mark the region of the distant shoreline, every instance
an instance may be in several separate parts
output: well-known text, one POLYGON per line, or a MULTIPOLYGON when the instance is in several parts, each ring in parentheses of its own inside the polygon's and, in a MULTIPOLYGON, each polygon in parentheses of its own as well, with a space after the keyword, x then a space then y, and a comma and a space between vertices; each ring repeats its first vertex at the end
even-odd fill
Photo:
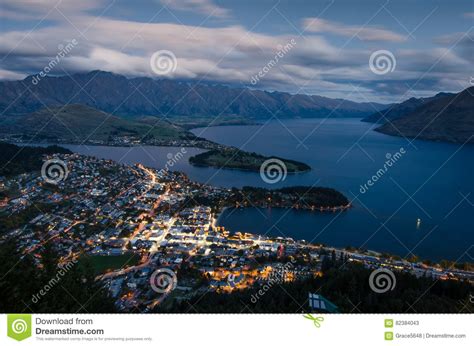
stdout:
POLYGON ((205 151, 189 158, 189 163, 194 166, 199 167, 210 167, 222 169, 237 170, 252 172, 259 172, 262 165, 265 161, 272 159, 276 159, 282 162, 285 166, 286 173, 291 174, 302 173, 311 171, 311 167, 303 162, 272 156, 266 156, 241 150, 242 149, 221 144, 205 139, 197 137, 197 139, 180 139, 149 143, 118 143, 98 142, 64 141, 58 140, 54 141, 39 141, 32 143, 24 140, 20 140, 13 138, 8 138, 2 137, 0 140, 12 144, 23 146, 77 145, 82 146, 125 147, 129 148, 134 147, 146 146, 163 147, 186 148, 194 148, 203 150, 205 151), (251 161, 245 166, 236 166, 236 159, 251 161), (209 162, 209 159, 212 155, 222 161, 222 164, 209 162))

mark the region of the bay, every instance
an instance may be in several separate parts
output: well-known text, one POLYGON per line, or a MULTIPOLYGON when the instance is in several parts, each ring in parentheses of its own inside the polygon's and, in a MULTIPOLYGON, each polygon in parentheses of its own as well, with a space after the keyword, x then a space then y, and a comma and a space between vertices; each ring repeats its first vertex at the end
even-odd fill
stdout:
MULTIPOLYGON (((187 147, 183 158, 174 164, 172 169, 185 172, 194 180, 214 185, 227 187, 258 186, 270 188, 300 185, 333 187, 343 193, 353 202, 353 208, 343 213, 327 213, 273 208, 265 209, 260 208, 228 209, 220 216, 218 223, 233 232, 240 231, 301 239, 340 247, 349 246, 360 247, 407 257, 413 255, 434 260, 446 259, 460 261, 474 261, 473 202, 474 146, 416 140, 412 141, 375 132, 372 124, 364 123, 357 119, 299 119, 295 120, 274 120, 261 125, 243 126, 225 126, 193 129, 194 134, 223 144, 236 146, 244 150, 296 160, 309 164, 313 168, 310 172, 298 174, 288 174, 285 179, 275 184, 268 184, 256 172, 197 167, 191 166, 186 159, 203 150, 187 147), (382 175, 377 173, 393 155, 401 155, 382 175), (370 179, 373 186, 366 185, 370 179), (377 181, 372 178, 378 174, 377 181), (360 189, 365 184, 367 189, 360 189)), ((169 147, 114 147, 66 145, 69 149, 83 154, 112 159, 125 163, 140 163, 161 169, 170 157, 181 149, 169 147)))

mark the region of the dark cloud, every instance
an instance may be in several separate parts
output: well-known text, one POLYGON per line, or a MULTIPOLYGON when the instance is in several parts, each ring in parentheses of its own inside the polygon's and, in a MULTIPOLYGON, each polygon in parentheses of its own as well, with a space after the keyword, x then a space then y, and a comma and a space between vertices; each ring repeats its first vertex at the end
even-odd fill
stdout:
MULTIPOLYGON (((257 88, 295 92, 315 93, 332 97, 348 97, 355 87, 358 93, 373 101, 393 101, 407 92, 423 95, 440 91, 456 91, 467 85, 466 71, 472 70, 472 55, 473 43, 471 34, 458 33, 439 37, 434 41, 438 47, 403 49, 405 38, 400 34, 378 27, 361 27, 320 20, 312 24, 303 37, 293 34, 279 35, 254 32, 240 25, 231 25, 223 21, 218 28, 169 23, 144 23, 128 20, 105 17, 96 20, 89 11, 105 4, 105 0, 87 0, 79 2, 61 3, 61 14, 54 10, 48 15, 52 1, 43 2, 30 8, 23 2, 5 1, 9 9, 29 15, 46 16, 53 20, 54 24, 39 26, 32 30, 9 30, 0 32, 0 53, 1 57, 0 78, 7 79, 20 78, 33 73, 37 73, 57 57, 59 48, 74 38, 79 43, 59 61, 51 71, 51 75, 99 69, 132 76, 154 76, 149 59, 157 50, 170 50, 177 58, 177 68, 165 77, 183 80, 204 81, 214 81, 235 85, 247 85, 257 88), (394 71, 382 76, 372 73, 369 67, 369 59, 374 49, 361 46, 351 46, 329 38, 333 35, 347 37, 356 33, 358 40, 394 42, 392 52, 396 59, 396 67, 394 71), (281 56, 276 57, 279 51, 292 40, 296 43, 281 56), (266 71, 255 86, 251 82, 251 78, 265 69, 266 71)), ((212 2, 208 1, 193 2, 207 11, 212 9, 212 2)), ((2 14, 13 20, 21 20, 10 11, 2 14)), ((216 10, 225 17, 229 12, 216 10)), ((174 1, 175 6, 186 1, 174 1)), ((360 99, 360 95, 352 99, 360 99)))

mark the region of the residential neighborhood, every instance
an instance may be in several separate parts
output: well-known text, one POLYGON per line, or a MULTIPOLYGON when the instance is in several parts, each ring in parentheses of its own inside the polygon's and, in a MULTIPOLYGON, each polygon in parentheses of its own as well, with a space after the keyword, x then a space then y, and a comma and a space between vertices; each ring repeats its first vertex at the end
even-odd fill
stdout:
POLYGON ((17 192, 17 197, 2 199, 2 211, 10 216, 29 218, 19 227, 10 229, 2 235, 0 241, 16 238, 23 254, 32 255, 40 267, 42 248, 48 242, 60 256, 60 263, 90 259, 96 266, 96 280, 102 283, 113 298, 119 311, 152 311, 159 306, 173 300, 182 301, 210 291, 224 294, 253 287, 264 287, 321 276, 325 259, 332 257, 345 262, 358 262, 371 269, 382 268, 440 280, 474 280, 474 272, 452 269, 446 270, 437 265, 432 265, 384 256, 376 252, 339 249, 290 238, 266 236, 260 229, 253 233, 230 232, 218 224, 219 213, 226 207, 243 207, 241 203, 228 204, 235 200, 235 191, 190 181, 185 174, 148 168, 139 164, 131 166, 77 154, 56 154, 47 158, 64 162, 67 174, 55 184, 47 184, 41 175, 29 173, 2 180, 1 188, 17 192))

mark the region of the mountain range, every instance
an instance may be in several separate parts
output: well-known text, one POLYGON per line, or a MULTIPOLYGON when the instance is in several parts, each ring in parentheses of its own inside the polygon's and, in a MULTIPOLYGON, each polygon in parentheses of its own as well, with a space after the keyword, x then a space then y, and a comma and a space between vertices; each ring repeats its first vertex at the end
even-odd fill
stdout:
POLYGON ((59 106, 67 104, 82 104, 116 115, 135 115, 224 116, 241 116, 253 119, 267 119, 274 115, 282 117, 321 117, 329 114, 333 117, 361 117, 386 108, 387 105, 376 103, 359 103, 347 100, 330 98, 314 95, 292 94, 281 92, 271 92, 246 88, 237 88, 215 84, 185 82, 163 79, 155 79, 144 77, 128 78, 124 76, 104 71, 94 71, 87 73, 80 73, 69 76, 52 77, 47 76, 39 80, 32 75, 20 81, 0 81, 0 112, 5 115, 23 114, 36 111, 46 106, 59 106))
POLYGON ((394 103, 384 110, 378 111, 363 119, 362 121, 367 122, 378 123, 382 124, 400 117, 409 113, 413 111, 418 107, 437 99, 447 96, 454 95, 449 93, 439 93, 436 95, 431 97, 423 98, 417 98, 413 97, 407 100, 400 103, 394 103))
POLYGON ((383 123, 383 124, 374 130, 382 133, 391 135, 430 140, 444 141, 460 143, 474 143, 474 87, 470 87, 456 94, 440 93, 433 97, 424 99, 410 99, 398 105, 391 106, 389 110, 381 116, 379 112, 362 120, 383 123))
POLYGON ((421 139, 457 142, 471 142, 474 134, 474 86, 459 93, 441 93, 425 98, 411 98, 403 102, 389 105, 374 103, 362 103, 313 95, 291 94, 225 86, 216 84, 196 83, 142 77, 130 78, 105 71, 94 71, 87 73, 79 73, 71 76, 51 77, 47 76, 39 81, 32 75, 20 81, 0 81, 0 134, 27 136, 34 134, 37 139, 46 141, 56 139, 63 142, 80 142, 86 140, 120 144, 122 140, 143 140, 143 135, 147 135, 146 142, 153 144, 170 144, 174 141, 190 140, 193 136, 187 129, 198 126, 254 123, 263 121, 276 115, 285 118, 316 117, 364 117, 362 121, 380 124, 375 130, 386 134, 421 139))

